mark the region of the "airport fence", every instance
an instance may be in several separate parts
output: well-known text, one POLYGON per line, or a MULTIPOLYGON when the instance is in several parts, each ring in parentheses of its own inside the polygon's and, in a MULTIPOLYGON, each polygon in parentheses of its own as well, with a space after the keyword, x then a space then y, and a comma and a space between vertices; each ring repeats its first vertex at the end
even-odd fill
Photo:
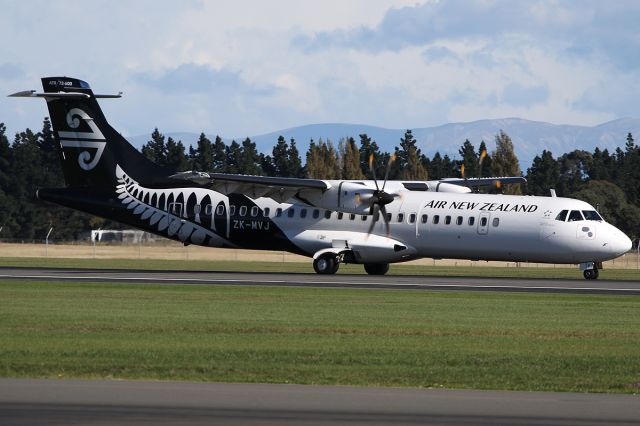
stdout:
MULTIPOLYGON (((281 251, 264 251, 214 248, 191 245, 186 246, 180 243, 166 239, 140 239, 136 242, 126 241, 89 241, 91 240, 66 241, 54 239, 17 239, 0 239, 0 258, 23 257, 104 259, 138 259, 228 261, 261 261, 285 263, 290 262, 310 262, 309 258, 281 251)), ((481 267, 492 266, 505 267, 554 268, 566 267, 566 265, 523 262, 474 261, 451 259, 432 259, 428 258, 407 262, 410 264, 432 266, 458 266, 481 267)), ((640 271, 640 258, 638 250, 635 246, 631 251, 619 258, 605 263, 604 268, 627 269, 636 269, 640 271)))

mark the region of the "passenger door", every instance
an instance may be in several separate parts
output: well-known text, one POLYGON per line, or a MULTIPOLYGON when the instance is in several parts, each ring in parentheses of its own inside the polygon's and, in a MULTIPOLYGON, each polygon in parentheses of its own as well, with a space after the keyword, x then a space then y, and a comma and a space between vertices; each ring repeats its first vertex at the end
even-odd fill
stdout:
POLYGON ((488 234, 489 225, 490 219, 490 215, 492 215, 488 212, 481 212, 479 217, 478 224, 477 232, 481 235, 485 235, 488 234))

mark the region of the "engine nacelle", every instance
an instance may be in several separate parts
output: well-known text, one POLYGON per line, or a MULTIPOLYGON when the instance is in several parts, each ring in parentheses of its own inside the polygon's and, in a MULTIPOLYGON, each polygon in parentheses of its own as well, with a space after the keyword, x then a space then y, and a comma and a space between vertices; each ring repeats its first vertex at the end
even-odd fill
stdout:
POLYGON ((346 181, 330 188, 320 195, 317 191, 309 191, 306 194, 303 189, 300 193, 300 198, 317 207, 329 210, 362 215, 366 215, 370 214, 370 203, 367 203, 367 199, 373 196, 375 188, 371 187, 363 182, 354 182, 346 181))
POLYGON ((430 190, 437 192, 458 193, 470 193, 472 192, 470 188, 466 186, 457 185, 443 182, 434 182, 434 184, 429 185, 430 190))

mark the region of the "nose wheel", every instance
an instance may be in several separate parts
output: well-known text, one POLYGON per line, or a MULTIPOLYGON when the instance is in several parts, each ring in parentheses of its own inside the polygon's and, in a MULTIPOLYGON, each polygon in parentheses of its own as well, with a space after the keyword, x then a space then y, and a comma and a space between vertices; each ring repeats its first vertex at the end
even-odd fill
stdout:
POLYGON ((583 275, 585 279, 591 280, 593 279, 597 279, 599 275, 599 273, 598 269, 588 269, 583 271, 583 275))

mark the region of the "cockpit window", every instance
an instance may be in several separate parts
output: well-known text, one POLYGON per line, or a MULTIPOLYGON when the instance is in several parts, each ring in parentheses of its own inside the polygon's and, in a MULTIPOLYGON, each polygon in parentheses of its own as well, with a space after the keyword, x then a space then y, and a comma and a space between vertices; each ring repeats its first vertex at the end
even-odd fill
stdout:
POLYGON ((559 221, 565 221, 568 213, 568 210, 562 210, 556 217, 555 219, 559 221))
POLYGON ((594 210, 588 211, 590 210, 583 210, 582 212, 586 220, 601 221, 603 220, 601 216, 594 210))
POLYGON ((570 222, 573 221, 580 221, 584 220, 584 219, 580 211, 571 211, 569 215, 568 221, 570 222))

